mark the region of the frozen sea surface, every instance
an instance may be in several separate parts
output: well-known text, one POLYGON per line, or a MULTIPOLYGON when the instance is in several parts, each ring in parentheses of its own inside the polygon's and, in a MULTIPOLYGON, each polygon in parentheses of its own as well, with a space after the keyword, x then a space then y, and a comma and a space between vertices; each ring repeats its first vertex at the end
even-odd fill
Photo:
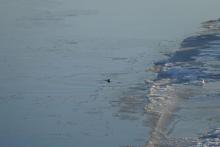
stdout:
POLYGON ((154 66, 148 70, 156 73, 156 78, 152 81, 147 80, 149 88, 148 97, 148 102, 145 108, 146 111, 154 116, 154 125, 152 129, 151 135, 146 146, 151 147, 159 146, 160 147, 176 147, 174 146, 184 147, 188 146, 195 147, 216 147, 220 146, 220 133, 219 129, 220 115, 220 87, 219 89, 220 81, 220 66, 219 62, 220 50, 220 19, 216 20, 211 20, 203 23, 204 30, 185 39, 181 43, 180 48, 170 55, 166 60, 162 60, 158 62, 155 62, 154 66))
MULTIPOLYGON (((152 66, 154 62, 164 58, 163 54, 175 50, 184 38, 197 31, 199 24, 205 20, 219 18, 219 0, 186 0, 182 1, 170 0, 135 0, 40 0, 36 1, 30 0, 0 0, 0 120, 0 146, 9 147, 83 147, 87 146, 106 147, 117 147, 129 145, 139 146, 144 145, 151 135, 152 125, 151 116, 143 110, 147 102, 146 94, 148 90, 144 83, 144 79, 154 79, 154 74, 146 73, 145 69, 152 66), (109 84, 105 79, 111 79, 109 84)), ((178 113, 188 114, 191 107, 190 101, 186 101, 186 108, 178 113)), ((180 135, 184 128, 178 127, 173 133, 180 135)), ((186 115, 185 124, 196 118, 186 115)), ((190 132, 201 132, 194 129, 190 132)), ((202 114, 204 109, 198 109, 201 113, 202 114)))

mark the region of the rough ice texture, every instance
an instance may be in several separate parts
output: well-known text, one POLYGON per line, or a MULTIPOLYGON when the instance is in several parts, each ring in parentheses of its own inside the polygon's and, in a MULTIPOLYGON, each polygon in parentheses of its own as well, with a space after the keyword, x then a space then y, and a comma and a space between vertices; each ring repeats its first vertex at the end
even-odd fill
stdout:
POLYGON ((152 113, 155 117, 154 126, 152 130, 151 137, 148 142, 146 146, 149 147, 175 147, 177 146, 182 147, 186 147, 190 146, 195 147, 220 147, 220 129, 218 128, 214 129, 207 133, 202 135, 202 137, 192 138, 186 136, 186 138, 170 138, 168 132, 171 131, 167 129, 172 120, 173 113, 175 112, 178 106, 178 100, 186 98, 196 94, 193 91, 189 93, 188 89, 193 86, 196 88, 200 88, 207 82, 219 81, 220 77, 220 66, 219 62, 220 58, 220 20, 212 20, 202 23, 204 30, 200 34, 186 38, 182 42, 179 49, 175 52, 166 60, 156 62, 154 66, 149 70, 157 73, 157 77, 152 81, 147 81, 149 88, 148 99, 148 103, 145 107, 145 109, 148 113, 152 113))

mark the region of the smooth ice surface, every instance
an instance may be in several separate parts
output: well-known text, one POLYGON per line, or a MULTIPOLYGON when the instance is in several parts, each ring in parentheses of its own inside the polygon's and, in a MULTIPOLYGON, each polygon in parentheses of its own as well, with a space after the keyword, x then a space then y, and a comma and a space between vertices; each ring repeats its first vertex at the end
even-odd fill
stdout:
POLYGON ((205 20, 219 18, 219 0, 184 0, 180 1, 174 0, 60 0, 0 0, 0 121, 0 146, 9 147, 77 147, 94 146, 117 147, 131 144, 136 145, 144 145, 149 136, 150 127, 149 116, 145 114, 143 109, 146 102, 146 90, 143 80, 154 76, 144 72, 145 68, 151 66, 153 62, 162 58, 161 53, 169 51, 178 46, 182 39, 198 29, 199 24, 205 20), (106 83, 105 79, 111 79, 111 83, 106 83))

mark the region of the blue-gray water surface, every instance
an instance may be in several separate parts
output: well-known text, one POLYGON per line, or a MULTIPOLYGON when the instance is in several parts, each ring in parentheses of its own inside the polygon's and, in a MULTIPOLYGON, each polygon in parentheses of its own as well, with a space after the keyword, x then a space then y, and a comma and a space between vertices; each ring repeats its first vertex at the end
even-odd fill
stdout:
MULTIPOLYGON (((150 139, 152 128, 151 115, 145 112, 144 108, 147 103, 147 95, 148 89, 144 82, 145 79, 153 79, 155 75, 151 73, 146 73, 145 69, 150 67, 162 58, 166 59, 164 54, 174 51, 186 37, 199 30, 200 23, 206 20, 213 20, 219 17, 220 0, 186 0, 182 1, 170 0, 93 0, 40 0, 36 1, 30 0, 0 0, 0 120, 0 147, 80 147, 91 146, 100 147, 143 146, 150 139), (105 82, 108 78, 111 82, 105 82)), ((203 101, 197 101, 196 97, 179 103, 180 110, 177 112, 180 118, 170 135, 181 137, 187 136, 192 137, 202 133, 201 129, 218 124, 216 109, 219 110, 218 105, 214 106, 215 102, 219 102, 217 94, 219 83, 208 82, 205 89, 211 91, 213 102, 202 97, 203 101), (208 108, 207 103, 213 107, 208 108)), ((185 70, 184 75, 191 73, 195 74, 198 70, 189 71, 185 70)))

